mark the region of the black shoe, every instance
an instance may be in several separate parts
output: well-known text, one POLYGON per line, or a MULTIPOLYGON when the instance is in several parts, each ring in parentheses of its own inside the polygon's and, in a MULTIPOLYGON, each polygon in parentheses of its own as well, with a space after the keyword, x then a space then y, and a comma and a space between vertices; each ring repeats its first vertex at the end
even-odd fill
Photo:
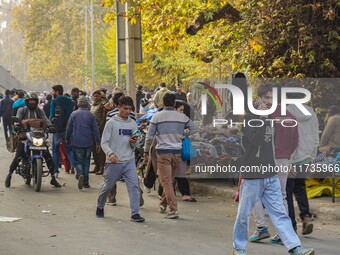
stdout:
POLYGON ((5 180, 5 187, 7 187, 7 188, 11 186, 11 179, 12 175, 10 174, 8 174, 5 180))
POLYGON ((87 189, 92 187, 88 184, 84 184, 83 187, 87 189))
POLYGON ((62 187, 61 186, 57 181, 55 178, 52 178, 50 182, 50 184, 58 188, 62 187))
POLYGON ((99 218, 104 218, 104 208, 100 209, 101 208, 97 207, 96 212, 96 217, 99 218))
POLYGON ((84 178, 84 176, 83 175, 79 175, 78 184, 78 189, 81 190, 84 186, 83 182, 84 178))
POLYGON ((136 222, 143 222, 146 220, 138 214, 135 214, 131 216, 131 221, 136 222))

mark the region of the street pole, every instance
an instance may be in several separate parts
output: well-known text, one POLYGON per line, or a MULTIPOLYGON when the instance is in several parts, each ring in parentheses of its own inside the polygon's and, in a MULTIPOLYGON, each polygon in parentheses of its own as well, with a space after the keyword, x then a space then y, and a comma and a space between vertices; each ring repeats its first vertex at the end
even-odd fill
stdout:
POLYGON ((95 80, 95 76, 94 55, 94 19, 93 4, 93 0, 90 0, 91 4, 90 9, 91 7, 91 53, 92 71, 92 93, 94 92, 95 80))
POLYGON ((121 81, 120 78, 120 70, 119 57, 119 36, 118 19, 118 2, 119 4, 118 0, 116 0, 116 14, 117 12, 116 21, 116 86, 120 86, 121 81))
POLYGON ((9 3, 9 20, 8 24, 9 34, 9 52, 10 68, 10 74, 13 75, 12 66, 12 50, 11 35, 11 31, 12 15, 12 0, 10 0, 9 3))
MULTIPOLYGON (((134 40, 133 25, 131 25, 127 17, 126 19, 126 62, 127 82, 127 93, 133 100, 135 105, 136 94, 135 81, 134 79, 135 77, 135 63, 134 44, 134 40)), ((130 5, 131 7, 131 0, 126 1, 126 12, 128 12, 129 8, 130 5)))
POLYGON ((85 15, 85 47, 85 71, 84 88, 86 91, 87 87, 87 70, 88 62, 87 58, 88 54, 88 6, 86 6, 84 7, 85 15))

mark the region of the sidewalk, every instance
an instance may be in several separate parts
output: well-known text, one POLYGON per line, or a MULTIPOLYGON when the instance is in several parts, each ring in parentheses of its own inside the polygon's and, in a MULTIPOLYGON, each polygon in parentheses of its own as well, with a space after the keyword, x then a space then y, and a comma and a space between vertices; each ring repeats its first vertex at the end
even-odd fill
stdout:
MULTIPOLYGON (((220 179, 192 179, 190 182, 193 193, 203 194, 211 196, 222 196, 229 199, 234 199, 235 194, 237 189, 237 182, 234 186, 232 180, 220 179)), ((316 218, 331 220, 340 220, 340 199, 339 197, 335 199, 335 203, 332 203, 332 197, 320 197, 318 198, 314 198, 309 200, 310 208, 311 212, 315 215, 316 218)))

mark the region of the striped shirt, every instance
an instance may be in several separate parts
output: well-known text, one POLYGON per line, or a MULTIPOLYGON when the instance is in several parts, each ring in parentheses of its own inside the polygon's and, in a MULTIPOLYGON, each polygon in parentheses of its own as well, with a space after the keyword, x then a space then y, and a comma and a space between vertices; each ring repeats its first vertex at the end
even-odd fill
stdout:
POLYGON ((150 122, 149 129, 146 138, 145 145, 144 149, 145 153, 148 153, 153 139, 156 135, 157 139, 157 143, 156 148, 158 154, 169 153, 181 153, 182 147, 182 142, 184 135, 184 130, 189 128, 189 134, 193 134, 199 131, 198 126, 192 121, 184 114, 175 111, 173 107, 165 107, 162 111, 155 114, 152 118, 150 122))

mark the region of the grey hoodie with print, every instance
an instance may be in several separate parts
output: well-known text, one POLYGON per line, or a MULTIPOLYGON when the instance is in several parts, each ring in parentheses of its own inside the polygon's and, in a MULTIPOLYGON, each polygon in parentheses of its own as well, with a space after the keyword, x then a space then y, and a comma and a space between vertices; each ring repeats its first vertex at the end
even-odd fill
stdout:
POLYGON ((305 115, 294 105, 288 105, 287 109, 290 113, 294 115, 298 123, 298 127, 299 137, 298 146, 295 151, 291 159, 291 163, 297 163, 304 160, 310 160, 315 158, 317 153, 317 148, 319 144, 319 126, 317 116, 313 109, 311 107, 304 105, 304 107, 313 115, 305 115))
POLYGON ((118 163, 123 163, 132 160, 135 156, 134 152, 134 148, 137 144, 130 143, 129 140, 134 132, 137 130, 137 126, 134 120, 133 121, 130 117, 124 121, 117 115, 109 120, 106 124, 103 133, 101 141, 101 146, 103 150, 106 155, 106 162, 111 163, 109 159, 109 154, 114 153, 118 159, 118 163))

